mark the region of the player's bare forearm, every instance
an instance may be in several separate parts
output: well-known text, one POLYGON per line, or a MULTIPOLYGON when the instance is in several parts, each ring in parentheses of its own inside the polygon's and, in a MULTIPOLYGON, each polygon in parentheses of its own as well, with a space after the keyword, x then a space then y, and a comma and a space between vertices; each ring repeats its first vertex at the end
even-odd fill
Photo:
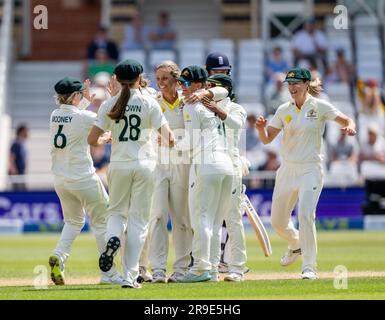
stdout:
POLYGON ((273 140, 272 138, 268 136, 268 132, 267 132, 266 128, 257 128, 258 133, 260 141, 265 145, 271 143, 272 139, 273 140))
POLYGON ((263 116, 259 116, 256 121, 255 124, 256 129, 257 129, 260 141, 265 145, 270 143, 273 141, 280 131, 280 129, 269 126, 266 128, 267 125, 267 121, 263 116))
POLYGON ((346 134, 352 136, 354 136, 356 133, 356 125, 354 121, 349 117, 343 114, 340 114, 340 115, 336 117, 335 121, 342 126, 341 131, 346 134))
POLYGON ((213 101, 206 97, 205 96, 202 100, 203 105, 210 110, 216 114, 222 121, 226 119, 227 117, 227 113, 221 108, 213 101))
POLYGON ((103 140, 103 136, 105 132, 101 129, 99 127, 93 126, 93 127, 91 130, 87 139, 88 144, 92 146, 97 147, 106 143, 101 143, 103 140))

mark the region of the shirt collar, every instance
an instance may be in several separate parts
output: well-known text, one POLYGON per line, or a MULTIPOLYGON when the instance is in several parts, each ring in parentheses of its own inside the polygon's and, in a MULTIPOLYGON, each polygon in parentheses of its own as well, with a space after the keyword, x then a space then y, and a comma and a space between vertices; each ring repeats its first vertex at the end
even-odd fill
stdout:
POLYGON ((291 98, 291 105, 295 108, 296 112, 300 113, 299 112, 304 108, 304 106, 312 101, 313 98, 308 92, 307 97, 304 102, 300 110, 298 107, 297 107, 293 98, 291 98))
POLYGON ((60 107, 60 109, 72 110, 73 111, 78 111, 79 109, 75 106, 74 105, 62 104, 60 107))
POLYGON ((173 110, 174 108, 179 106, 181 102, 181 99, 178 97, 176 101, 172 104, 167 101, 163 98, 163 101, 165 105, 167 105, 170 110, 173 110))

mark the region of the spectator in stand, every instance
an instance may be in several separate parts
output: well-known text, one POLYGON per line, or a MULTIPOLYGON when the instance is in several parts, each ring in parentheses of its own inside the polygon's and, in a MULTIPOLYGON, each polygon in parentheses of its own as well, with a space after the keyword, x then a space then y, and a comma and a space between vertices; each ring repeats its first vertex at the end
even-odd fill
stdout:
MULTIPOLYGON (((257 170, 258 168, 265 159, 263 150, 262 149, 262 145, 259 139, 258 134, 255 134, 255 122, 257 118, 255 114, 249 114, 247 117, 246 129, 244 131, 245 136, 244 140, 246 141, 246 157, 250 163, 250 170, 257 170)), ((245 181, 247 189, 255 189, 260 187, 260 181, 257 179, 249 179, 245 181)))
POLYGON ((358 160, 358 156, 359 148, 357 143, 355 139, 349 139, 347 135, 340 133, 340 136, 337 142, 329 146, 330 161, 333 162, 339 161, 340 162, 349 162, 357 165, 358 160))
POLYGON ((365 86, 363 92, 361 96, 361 113, 366 115, 379 116, 383 117, 384 114, 378 82, 376 79, 369 79, 364 82, 365 86))
POLYGON ((327 81, 334 82, 341 82, 346 83, 350 85, 352 85, 354 77, 354 67, 346 58, 344 49, 341 48, 336 50, 336 60, 329 68, 328 72, 327 81))
POLYGON ((127 50, 139 50, 147 48, 148 29, 142 24, 142 20, 141 15, 137 14, 132 17, 130 24, 125 27, 123 44, 122 45, 122 49, 127 50))
POLYGON ((379 129, 377 124, 373 123, 368 126, 368 138, 367 142, 361 145, 361 151, 359 156, 360 164, 364 161, 371 161, 378 162, 384 165, 385 161, 385 141, 384 137, 379 134, 379 129))
POLYGON ((175 41, 176 41, 177 37, 176 29, 170 24, 170 20, 168 12, 160 12, 158 16, 158 25, 154 31, 150 33, 149 38, 152 44, 152 49, 158 49, 173 50, 175 41))
POLYGON ((106 146, 100 146, 94 147, 96 146, 91 146, 90 151, 94 166, 96 170, 96 174, 98 175, 105 186, 107 186, 108 185, 107 180, 107 174, 108 168, 110 161, 110 157, 111 149, 106 146))
POLYGON ((367 139, 365 135, 368 128, 368 124, 372 123, 377 125, 380 135, 384 135, 384 127, 385 123, 384 114, 384 110, 381 98, 378 82, 376 79, 368 79, 365 81, 358 81, 358 96, 360 103, 359 113, 360 113, 359 119, 359 123, 361 130, 360 138, 360 142, 367 139))
POLYGON ((275 74, 278 73, 286 73, 288 69, 288 65, 287 61, 284 60, 282 54, 282 50, 280 47, 276 47, 272 50, 272 54, 269 58, 267 64, 267 70, 266 68, 267 77, 269 82, 274 83, 276 80, 275 74))
POLYGON ((108 39, 108 30, 104 27, 99 27, 99 28, 93 40, 89 44, 87 48, 87 52, 86 59, 83 66, 83 74, 86 79, 88 73, 90 64, 94 62, 97 57, 97 53, 98 49, 102 49, 106 50, 108 56, 108 60, 110 60, 114 63, 116 63, 119 57, 119 51, 117 46, 114 41, 108 39))
MULTIPOLYGON (((20 176, 26 174, 27 160, 27 151, 26 142, 28 138, 29 131, 27 126, 24 124, 17 126, 16 134, 16 138, 12 144, 10 151, 9 170, 9 175, 15 175, 20 176)), ((21 181, 13 182, 12 185, 13 191, 26 191, 26 186, 24 181, 20 180, 21 181)))
POLYGON ((320 61, 326 70, 327 64, 326 59, 326 55, 328 46, 327 39, 324 33, 316 27, 315 19, 313 17, 306 20, 303 29, 296 32, 293 38, 292 43, 294 57, 295 59, 294 64, 299 65, 302 59, 303 60, 307 61, 310 65, 316 63, 318 66, 320 61))
POLYGON ((266 110, 268 115, 273 114, 274 114, 276 110, 280 105, 284 103, 290 99, 290 95, 287 89, 286 89, 283 81, 285 80, 285 74, 283 73, 275 73, 274 75, 273 73, 274 82, 274 86, 267 86, 266 91, 266 110))
POLYGON ((251 114, 247 116, 247 120, 246 137, 246 151, 249 151, 261 146, 261 144, 258 136, 253 129, 256 128, 254 124, 256 120, 256 116, 253 114, 251 114))
MULTIPOLYGON (((266 161, 257 169, 260 171, 277 171, 280 165, 279 157, 278 154, 277 150, 273 147, 268 146, 267 148, 265 145, 264 149, 266 156, 266 161)), ((261 187, 270 189, 274 188, 275 180, 274 178, 265 178, 260 184, 261 187)))
POLYGON ((94 81, 97 74, 101 72, 105 72, 112 76, 115 65, 109 58, 108 54, 106 49, 102 48, 96 50, 95 56, 95 60, 94 61, 90 63, 88 71, 88 77, 92 79, 94 81))
POLYGON ((104 27, 99 27, 98 32, 97 32, 95 37, 92 41, 88 46, 87 53, 87 59, 92 61, 96 59, 96 54, 98 49, 105 49, 107 53, 108 57, 108 59, 113 61, 115 62, 118 60, 119 56, 119 51, 117 46, 115 42, 111 40, 108 39, 108 30, 104 27))

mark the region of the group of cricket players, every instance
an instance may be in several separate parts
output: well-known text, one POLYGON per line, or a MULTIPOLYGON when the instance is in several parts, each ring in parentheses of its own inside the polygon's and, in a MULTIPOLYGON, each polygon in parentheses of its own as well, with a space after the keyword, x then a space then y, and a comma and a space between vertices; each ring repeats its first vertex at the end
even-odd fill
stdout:
MULTIPOLYGON (((155 72, 158 91, 149 88, 140 63, 129 59, 116 65, 109 89, 111 98, 103 103, 97 113, 86 110, 92 98, 89 92, 89 82, 67 77, 55 84, 57 109, 53 111, 50 120, 52 169, 55 179, 55 190, 60 198, 64 219, 64 225, 60 239, 49 260, 52 281, 57 285, 65 284, 64 267, 74 241, 81 231, 87 215, 100 255, 101 284, 115 284, 125 288, 140 288, 142 282, 158 283, 220 282, 219 272, 225 272, 224 281, 244 281, 247 272, 245 235, 242 219, 244 213, 242 177, 248 173, 247 160, 240 155, 238 145, 246 120, 246 110, 234 101, 233 83, 229 59, 222 53, 211 53, 207 58, 205 67, 194 65, 180 69, 173 61, 165 61, 156 66, 155 72), (105 144, 112 144, 110 163, 107 175, 108 193, 94 169, 89 146, 100 146, 105 144), (170 214, 174 255, 172 270, 166 270, 169 247, 168 218, 170 214), (118 271, 116 255, 120 251, 122 271, 118 271), (225 249, 229 253, 224 260, 225 249)), ((255 125, 262 143, 269 143, 283 130, 282 165, 278 174, 273 198, 272 225, 279 235, 289 243, 289 250, 281 259, 282 267, 294 263, 299 255, 303 254, 302 279, 316 279, 316 237, 314 225, 315 210, 322 187, 322 174, 319 164, 322 160, 320 144, 325 120, 338 121, 346 134, 355 135, 355 123, 330 104, 315 97, 317 91, 307 69, 295 68, 288 72, 286 79, 293 100, 279 107, 269 126, 261 115, 255 125), (299 199, 300 231, 292 225, 290 217, 294 204, 299 199)))

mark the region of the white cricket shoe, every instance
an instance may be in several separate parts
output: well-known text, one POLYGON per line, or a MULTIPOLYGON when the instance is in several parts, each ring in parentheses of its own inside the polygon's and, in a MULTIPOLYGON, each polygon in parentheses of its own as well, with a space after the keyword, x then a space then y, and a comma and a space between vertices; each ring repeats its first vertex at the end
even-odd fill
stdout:
POLYGON ((149 272, 145 266, 140 266, 139 269, 139 275, 137 279, 138 284, 139 283, 148 282, 152 282, 152 276, 150 272, 149 272))
POLYGON ((170 283, 177 283, 179 282, 178 279, 179 278, 184 276, 184 273, 179 272, 175 272, 169 277, 167 282, 170 283))
POLYGON ((107 284, 119 285, 123 285, 123 284, 125 280, 118 272, 112 275, 102 274, 100 282, 100 284, 104 285, 107 284))
POLYGON ((211 279, 208 281, 213 282, 218 282, 220 281, 219 274, 218 272, 210 272, 211 279))
POLYGON ((122 285, 121 287, 124 289, 141 289, 142 287, 143 286, 136 281, 132 282, 126 281, 128 280, 125 280, 122 285))
POLYGON ((152 276, 152 281, 150 282, 155 283, 166 283, 166 276, 164 271, 162 270, 154 272, 152 276))
POLYGON ((224 278, 224 281, 233 282, 239 282, 244 281, 244 275, 240 273, 237 273, 233 272, 231 273, 224 278))
POLYGON ((311 270, 306 270, 302 272, 302 279, 307 280, 314 280, 319 278, 317 274, 313 271, 311 270))
POLYGON ((301 255, 301 249, 296 249, 298 250, 290 250, 283 255, 280 260, 281 267, 282 266, 286 266, 290 265, 296 261, 299 255, 301 255))

